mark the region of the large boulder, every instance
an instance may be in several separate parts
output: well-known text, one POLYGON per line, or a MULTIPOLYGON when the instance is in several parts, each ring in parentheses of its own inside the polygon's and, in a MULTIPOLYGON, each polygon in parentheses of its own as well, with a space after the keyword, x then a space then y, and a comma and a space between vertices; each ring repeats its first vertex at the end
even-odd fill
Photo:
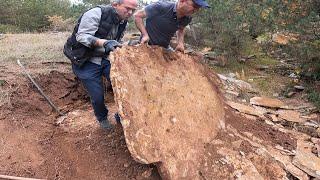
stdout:
POLYGON ((142 46, 136 47, 128 46, 118 50, 111 54, 110 58, 112 66, 111 71, 111 79, 116 102, 121 118, 121 123, 123 127, 127 145, 134 159, 142 163, 153 163, 158 166, 161 176, 166 179, 179 179, 183 178, 194 179, 198 179, 201 177, 200 168, 205 152, 205 145, 212 141, 218 133, 219 129, 224 128, 224 120, 225 114, 223 102, 220 97, 215 83, 216 77, 201 64, 192 56, 181 53, 176 53, 170 52, 158 47, 152 47, 142 46))

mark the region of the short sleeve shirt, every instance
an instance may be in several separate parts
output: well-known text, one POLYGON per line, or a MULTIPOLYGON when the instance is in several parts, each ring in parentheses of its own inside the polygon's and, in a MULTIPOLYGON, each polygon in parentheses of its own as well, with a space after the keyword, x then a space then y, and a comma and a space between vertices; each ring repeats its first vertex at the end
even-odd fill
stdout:
POLYGON ((149 5, 145 7, 146 16, 146 29, 149 36, 150 37, 149 44, 154 45, 158 45, 167 48, 169 44, 171 39, 174 35, 177 30, 186 26, 191 22, 192 18, 189 16, 185 16, 181 18, 177 19, 176 7, 176 3, 172 2, 169 2, 159 1, 157 2, 149 5))

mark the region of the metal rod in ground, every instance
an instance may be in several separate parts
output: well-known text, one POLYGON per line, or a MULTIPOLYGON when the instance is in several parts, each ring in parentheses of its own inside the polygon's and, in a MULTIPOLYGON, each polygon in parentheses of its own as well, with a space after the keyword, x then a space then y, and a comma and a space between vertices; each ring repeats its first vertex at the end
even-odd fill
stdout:
POLYGON ((22 177, 10 176, 4 175, 0 175, 0 179, 15 180, 41 180, 41 179, 27 178, 22 177))
POLYGON ((42 90, 39 85, 38 85, 27 71, 25 67, 24 67, 20 61, 21 60, 17 60, 18 65, 22 68, 24 73, 36 87, 37 89, 40 93, 47 101, 52 108, 62 116, 63 115, 64 115, 54 104, 49 98, 42 90))

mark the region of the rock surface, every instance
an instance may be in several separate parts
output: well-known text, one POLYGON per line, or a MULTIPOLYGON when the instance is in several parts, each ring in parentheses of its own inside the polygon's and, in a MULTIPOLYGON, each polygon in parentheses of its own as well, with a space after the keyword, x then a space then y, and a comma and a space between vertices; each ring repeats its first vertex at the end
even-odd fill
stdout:
POLYGON ((219 128, 224 128, 224 106, 218 94, 212 78, 209 77, 206 69, 199 63, 194 60, 191 56, 179 53, 169 53, 160 48, 141 46, 139 47, 125 47, 115 52, 110 58, 112 65, 111 74, 113 89, 115 93, 115 97, 122 120, 121 122, 123 127, 127 145, 133 157, 138 161, 144 163, 154 163, 158 165, 162 177, 166 179, 179 179, 187 177, 191 179, 199 179, 200 162, 203 157, 204 150, 204 145, 212 140, 217 135, 219 128))

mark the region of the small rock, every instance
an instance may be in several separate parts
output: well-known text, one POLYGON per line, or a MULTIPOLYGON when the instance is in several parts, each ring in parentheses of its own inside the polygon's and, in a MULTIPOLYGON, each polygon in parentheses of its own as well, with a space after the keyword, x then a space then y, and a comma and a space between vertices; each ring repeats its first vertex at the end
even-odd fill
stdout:
POLYGON ((317 147, 312 147, 311 152, 317 156, 318 156, 318 152, 317 147))
POLYGON ((150 178, 150 177, 152 174, 152 168, 151 168, 147 170, 142 173, 142 177, 146 178, 150 178))
POLYGON ((236 172, 234 172, 234 178, 236 179, 240 179, 243 173, 244 172, 238 171, 236 172))
POLYGON ((245 155, 245 153, 241 151, 239 151, 240 155, 244 157, 245 155))
POLYGON ((237 97, 239 96, 239 93, 234 91, 227 90, 226 93, 231 94, 237 97))
POLYGON ((235 78, 236 76, 236 74, 234 73, 230 73, 227 75, 231 78, 235 78))
POLYGON ((292 73, 288 76, 291 78, 297 78, 298 76, 294 73, 292 73))
POLYGON ((319 143, 320 143, 320 139, 318 138, 311 137, 311 139, 310 139, 312 143, 316 144, 319 143))
POLYGON ((223 158, 219 159, 219 162, 223 165, 224 165, 229 163, 227 159, 226 158, 223 158))
POLYGON ((257 68, 259 70, 264 70, 269 69, 269 66, 263 65, 258 65, 257 68))
POLYGON ((140 43, 140 40, 138 40, 130 39, 128 42, 129 47, 130 46, 132 46, 136 45, 140 43))
POLYGON ((251 59, 252 59, 256 57, 256 55, 252 54, 254 55, 250 55, 246 58, 251 59))
POLYGON ((189 54, 194 53, 194 50, 190 48, 189 48, 185 50, 184 53, 189 54))
POLYGON ((170 117, 170 120, 174 125, 177 121, 178 120, 174 117, 170 117))
POLYGON ((289 92, 286 96, 289 98, 293 97, 296 93, 297 92, 289 92))
MULTIPOLYGON (((319 127, 318 123, 311 121, 306 121, 306 123, 305 121, 303 125, 305 126, 314 127, 312 128, 317 128, 317 133, 319 130, 318 126, 319 127)), ((318 134, 319 136, 320 131, 318 134)))
POLYGON ((274 92, 273 97, 279 97, 279 93, 275 93, 274 92))
POLYGON ((245 58, 241 58, 240 57, 239 62, 246 62, 247 59, 245 58))
POLYGON ((243 132, 244 135, 250 138, 253 137, 253 134, 248 132, 243 132))
POLYGON ((209 51, 204 53, 204 57, 210 59, 215 59, 217 57, 217 53, 213 51, 209 51))
POLYGON ((126 163, 122 165, 126 168, 130 167, 129 166, 129 165, 130 164, 126 163))
POLYGON ((301 86, 294 86, 294 88, 301 91, 305 89, 305 87, 301 86))
POLYGON ((275 124, 271 121, 267 119, 265 119, 265 123, 269 125, 274 126, 275 124))

